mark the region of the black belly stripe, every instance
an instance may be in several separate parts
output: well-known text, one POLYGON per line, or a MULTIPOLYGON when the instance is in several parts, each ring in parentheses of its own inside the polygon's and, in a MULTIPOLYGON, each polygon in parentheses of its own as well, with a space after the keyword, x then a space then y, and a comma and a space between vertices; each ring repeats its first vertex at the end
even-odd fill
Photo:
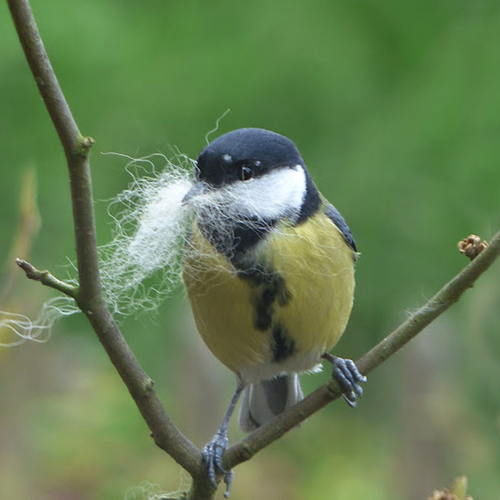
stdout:
POLYGON ((289 337, 286 330, 283 326, 278 324, 273 328, 272 337, 273 342, 272 346, 273 362, 281 362, 288 358, 296 352, 296 345, 294 340, 289 337))
POLYGON ((272 289, 267 288, 262 291, 262 293, 256 293, 253 301, 255 310, 254 325, 258 330, 265 331, 269 329, 272 323, 273 305, 275 298, 274 293, 272 289))
POLYGON ((266 272, 261 265, 252 270, 240 271, 238 275, 242 279, 247 280, 253 288, 252 299, 252 303, 254 310, 254 326, 261 331, 266 331, 271 328, 275 304, 276 302, 281 306, 285 306, 291 298, 291 295, 282 276, 276 272, 266 272))

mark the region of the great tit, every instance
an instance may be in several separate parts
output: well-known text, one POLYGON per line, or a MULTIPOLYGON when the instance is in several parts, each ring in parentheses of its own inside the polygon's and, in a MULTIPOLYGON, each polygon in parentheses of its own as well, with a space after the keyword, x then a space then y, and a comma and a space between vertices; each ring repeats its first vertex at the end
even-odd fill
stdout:
POLYGON ((220 361, 237 375, 237 388, 220 428, 202 452, 211 483, 217 488, 216 475, 223 474, 229 495, 232 472, 222 469, 222 455, 228 445, 227 430, 229 421, 240 395, 244 392, 239 418, 240 428, 249 433, 304 398, 297 374, 318 369, 322 358, 330 360, 335 368, 333 373, 343 388, 345 400, 353 407, 362 392, 359 383, 366 381, 352 361, 332 356, 328 352, 337 342, 344 331, 352 308, 354 287, 354 266, 358 254, 351 231, 339 211, 319 193, 295 144, 287 138, 271 131, 254 128, 244 128, 227 133, 211 142, 198 156, 195 172, 196 182, 184 198, 183 203, 193 204, 196 214, 183 261, 183 277, 198 330, 207 346, 220 361))

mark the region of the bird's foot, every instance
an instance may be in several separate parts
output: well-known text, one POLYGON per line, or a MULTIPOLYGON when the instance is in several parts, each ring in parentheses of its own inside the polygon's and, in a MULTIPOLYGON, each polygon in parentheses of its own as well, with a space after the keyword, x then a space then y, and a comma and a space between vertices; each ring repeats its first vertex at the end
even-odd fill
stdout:
POLYGON ((209 479, 215 489, 218 487, 216 479, 217 474, 220 473, 224 476, 224 481, 226 485, 225 499, 229 497, 231 491, 231 487, 233 476, 233 471, 227 471, 222 464, 223 453, 227 449, 229 442, 226 433, 217 432, 211 441, 205 445, 202 451, 203 459, 209 479))
POLYGON ((342 396, 349 406, 355 407, 357 402, 357 398, 362 396, 363 390, 359 383, 365 383, 368 379, 361 374, 352 360, 340 358, 327 353, 325 353, 322 357, 332 363, 333 367, 333 371, 332 375, 339 383, 342 389, 342 396))

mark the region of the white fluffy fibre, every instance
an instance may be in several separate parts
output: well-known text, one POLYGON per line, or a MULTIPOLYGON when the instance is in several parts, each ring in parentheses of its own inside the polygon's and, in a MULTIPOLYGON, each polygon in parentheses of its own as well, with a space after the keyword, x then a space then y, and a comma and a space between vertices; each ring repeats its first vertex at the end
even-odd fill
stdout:
MULTIPOLYGON (((279 170, 270 173, 266 177, 216 188, 206 186, 196 195, 190 197, 188 202, 181 203, 193 184, 194 161, 180 154, 176 156, 175 163, 163 155, 156 154, 140 159, 119 155, 129 160, 127 170, 133 178, 132 183, 110 203, 108 211, 114 223, 113 240, 99 248, 102 287, 105 299, 113 314, 125 316, 137 313, 154 312, 169 293, 173 291, 181 281, 182 255, 189 252, 192 262, 211 266, 214 260, 201 258, 200 249, 189 244, 189 235, 195 213, 213 237, 218 249, 228 256, 233 254, 235 242, 234 231, 238 224, 262 229, 268 218, 296 218, 306 189, 304 171, 298 167, 279 170), (161 169, 155 166, 161 162, 161 169)), ((24 316, 8 315, 0 322, 0 328, 9 328, 17 338, 8 345, 16 345, 27 340, 43 341, 49 338, 51 328, 56 320, 79 311, 75 301, 68 297, 58 297, 45 302, 38 320, 32 322, 24 316)))
POLYGON ((160 500, 168 498, 168 494, 162 491, 159 485, 153 484, 145 481, 139 486, 131 488, 126 492, 125 496, 125 500, 160 500))
POLYGON ((171 292, 180 282, 181 272, 181 255, 184 248, 192 219, 189 207, 182 205, 182 200, 192 185, 193 160, 182 156, 177 156, 185 166, 178 166, 162 155, 157 154, 141 159, 132 159, 127 167, 133 178, 133 183, 110 204, 109 212, 115 222, 114 237, 110 243, 99 248, 100 253, 102 286, 107 304, 114 313, 128 315, 136 312, 151 311, 155 310, 163 298, 171 292), (160 172, 156 172, 154 161, 160 159, 166 162, 166 167, 160 172), (142 176, 136 175, 140 169, 142 176))
POLYGON ((125 494, 124 500, 156 500, 179 499, 183 496, 189 485, 185 472, 181 471, 180 484, 180 488, 178 491, 168 492, 162 491, 161 487, 157 484, 153 484, 147 481, 144 481, 139 485, 128 489, 125 494))
MULTIPOLYGON (((115 224, 112 241, 99 248, 100 266, 103 292, 108 305, 113 313, 120 315, 128 315, 139 312, 154 311, 165 297, 179 284, 181 276, 181 256, 186 244, 191 224, 193 211, 180 203, 193 184, 192 179, 193 161, 181 154, 176 157, 177 165, 159 153, 146 158, 136 159, 125 157, 130 160, 127 169, 133 179, 128 188, 111 201, 108 211, 115 224), (162 169, 157 171, 155 164, 161 161, 162 169)), ((81 312, 76 303, 71 297, 58 296, 44 303, 37 319, 33 321, 23 315, 0 311, 0 329, 14 334, 1 335, 0 346, 16 346, 26 341, 47 342, 54 324, 59 318, 81 312)))
POLYGON ((33 321, 24 315, 2 311, 0 311, 0 330, 4 341, 0 341, 0 346, 5 347, 13 347, 21 344, 29 340, 41 343, 47 342, 49 340, 54 323, 62 317, 72 315, 80 311, 72 298, 64 296, 59 296, 48 300, 44 303, 37 319, 33 321))

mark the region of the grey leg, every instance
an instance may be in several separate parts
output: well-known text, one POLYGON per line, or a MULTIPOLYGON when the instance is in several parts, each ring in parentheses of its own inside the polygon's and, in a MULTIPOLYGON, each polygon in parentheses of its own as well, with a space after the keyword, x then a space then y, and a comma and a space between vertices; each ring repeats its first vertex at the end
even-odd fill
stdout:
POLYGON ((233 472, 225 470, 222 464, 223 454, 229 443, 227 435, 228 425, 244 386, 239 380, 238 385, 221 424, 213 439, 205 445, 202 451, 203 455, 203 459, 207 469, 207 473, 210 480, 215 489, 217 489, 216 475, 220 472, 224 475, 224 481, 226 485, 225 499, 230 495, 233 472))

